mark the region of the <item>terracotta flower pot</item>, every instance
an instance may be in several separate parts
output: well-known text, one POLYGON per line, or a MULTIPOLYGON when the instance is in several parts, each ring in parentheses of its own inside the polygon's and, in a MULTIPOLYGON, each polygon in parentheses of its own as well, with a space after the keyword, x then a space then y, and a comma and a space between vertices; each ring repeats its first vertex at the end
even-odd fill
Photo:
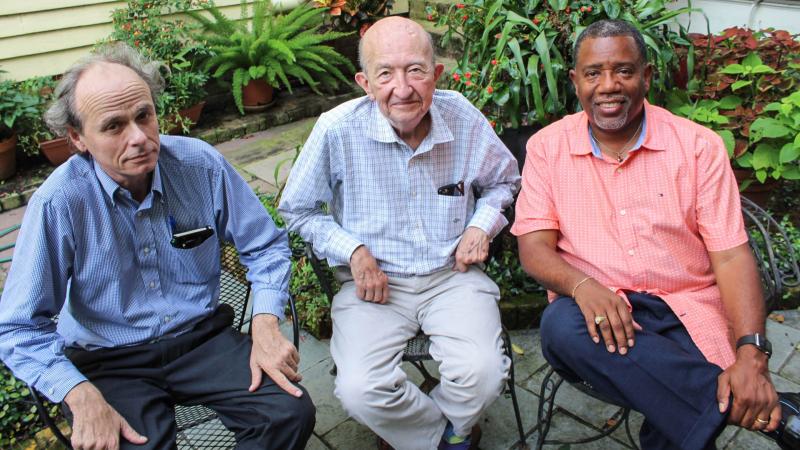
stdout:
POLYGON ((274 90, 267 82, 262 79, 255 80, 251 80, 248 84, 243 87, 242 94, 242 98, 245 111, 251 112, 260 111, 264 109, 272 102, 274 90))
POLYGON ((40 151, 53 166, 58 166, 66 161, 73 153, 71 143, 67 137, 62 137, 51 140, 45 141, 39 143, 40 151))
MULTIPOLYGON (((191 120, 193 126, 197 124, 202 113, 202 111, 206 103, 205 101, 201 101, 188 108, 183 109, 179 111, 179 114, 182 118, 191 120)), ((173 135, 178 135, 183 134, 179 126, 176 123, 173 127, 168 130, 168 134, 173 135)), ((169 119, 170 124, 174 121, 171 115, 169 119)))
POLYGON ((8 139, 0 141, 0 180, 4 180, 10 178, 16 171, 16 153, 17 137, 15 133, 8 139))

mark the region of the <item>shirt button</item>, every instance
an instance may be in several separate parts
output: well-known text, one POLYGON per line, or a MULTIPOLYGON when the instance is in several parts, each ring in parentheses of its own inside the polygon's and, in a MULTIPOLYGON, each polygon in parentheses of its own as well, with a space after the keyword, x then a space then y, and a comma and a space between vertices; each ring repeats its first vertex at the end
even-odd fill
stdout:
POLYGON ((54 394, 54 388, 49 388, 48 391, 49 394, 52 395, 54 394))
POLYGON ((624 209, 620 210, 620 215, 624 216, 625 214, 626 216, 626 211, 627 210, 624 209))
POLYGON ((144 251, 145 254, 149 253, 150 249, 149 247, 144 247, 143 251, 144 251))
POLYGON ((155 282, 151 281, 148 286, 151 288, 155 288, 155 282))
POLYGON ((627 251, 628 255, 633 256, 635 253, 633 249, 631 249, 627 251))
POLYGON ((165 322, 163 323, 168 323, 171 319, 171 317, 169 316, 164 316, 163 321, 165 322))
POLYGON ((137 218, 138 217, 142 217, 143 213, 140 211, 136 213, 137 218))
POLYGON ((622 169, 616 169, 615 173, 616 172, 618 174, 620 174, 622 171, 622 169))
POLYGON ((411 197, 415 197, 416 196, 416 192, 414 191, 411 192, 411 197))

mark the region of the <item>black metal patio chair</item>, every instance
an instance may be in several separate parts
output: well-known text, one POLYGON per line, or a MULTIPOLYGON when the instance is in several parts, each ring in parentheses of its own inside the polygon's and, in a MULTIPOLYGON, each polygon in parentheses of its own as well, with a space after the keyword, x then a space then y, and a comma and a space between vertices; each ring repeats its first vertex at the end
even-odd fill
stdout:
MULTIPOLYGON (((177 445, 179 449, 233 449, 236 444, 234 434, 216 420, 217 414, 212 410, 201 405, 188 406, 176 405, 175 416, 177 427, 177 445)), ((219 301, 232 307, 235 313, 233 327, 240 332, 249 321, 247 317, 251 286, 245 277, 247 270, 241 263, 234 247, 228 243, 221 246, 220 259, 221 268, 219 301)), ((39 393, 29 385, 30 392, 42 422, 51 430, 56 439, 68 449, 72 448, 70 442, 58 428, 53 419, 49 416, 39 393)), ((294 301, 290 295, 289 302, 293 331, 293 343, 299 352, 299 326, 294 301)))
MULTIPOLYGON (((417 368, 424 379, 420 387, 423 391, 427 392, 439 382, 425 367, 425 361, 430 361, 434 359, 430 354, 430 340, 428 336, 421 332, 407 342, 401 359, 410 363, 417 368)), ((507 391, 510 395, 513 405, 519 440, 516 444, 522 449, 525 444, 525 435, 515 389, 514 363, 511 340, 507 330, 502 328, 503 350, 511 362, 507 387, 507 391)), ((330 303, 333 304, 334 293, 332 287, 332 282, 329 272, 323 268, 321 262, 314 253, 311 244, 306 243, 306 255, 320 284, 330 303)))
MULTIPOLYGON (((797 258, 790 240, 785 231, 775 219, 766 211, 747 198, 741 196, 741 204, 749 239, 749 245, 756 259, 762 283, 767 310, 773 310, 786 288, 800 286, 800 271, 797 258)), ((580 391, 603 402, 620 407, 599 433, 585 438, 573 440, 546 440, 550 428, 555 404, 555 397, 564 380, 551 368, 549 367, 540 387, 537 421, 537 428, 539 432, 536 448, 540 449, 545 445, 572 445, 592 442, 608 436, 624 424, 627 437, 632 447, 638 447, 630 429, 629 417, 630 411, 626 406, 620 405, 593 389, 589 383, 581 381, 570 384, 580 391)))

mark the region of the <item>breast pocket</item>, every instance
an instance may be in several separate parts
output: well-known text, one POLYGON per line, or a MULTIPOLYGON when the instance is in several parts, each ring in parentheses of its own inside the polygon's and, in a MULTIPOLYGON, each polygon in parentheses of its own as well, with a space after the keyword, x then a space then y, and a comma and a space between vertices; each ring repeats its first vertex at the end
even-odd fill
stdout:
POLYGON ((434 211, 426 212, 429 222, 429 228, 434 239, 444 241, 449 241, 458 237, 462 234, 465 228, 466 216, 467 196, 455 196, 437 195, 434 211))
POLYGON ((170 248, 174 258, 179 262, 176 266, 176 279, 182 282, 196 284, 206 283, 219 272, 219 263, 220 253, 219 242, 214 235, 195 248, 187 249, 170 248))

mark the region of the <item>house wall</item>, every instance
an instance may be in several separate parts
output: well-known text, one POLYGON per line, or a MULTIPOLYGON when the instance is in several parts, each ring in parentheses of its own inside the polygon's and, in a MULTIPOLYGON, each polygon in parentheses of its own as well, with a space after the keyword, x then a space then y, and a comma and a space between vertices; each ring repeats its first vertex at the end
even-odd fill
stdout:
MULTIPOLYGON (((800 0, 780 0, 762 1, 732 0, 695 0, 691 2, 693 8, 701 8, 708 18, 711 32, 715 33, 732 26, 748 27, 754 29, 772 28, 786 30, 794 34, 800 33, 800 0)), ((690 26, 689 30, 692 32, 705 33, 707 28, 705 20, 700 13, 694 13, 689 17, 682 17, 680 21, 684 26, 690 26)), ((678 8, 687 6, 687 0, 679 0, 674 7, 678 8)))
MULTIPOLYGON (((0 5, 0 70, 7 71, 2 77, 20 80, 35 76, 59 74, 81 57, 89 53, 93 45, 107 37, 112 31, 111 12, 115 9, 125 6, 126 1, 93 0, 1 0, 0 5)), ((215 3, 220 6, 226 15, 233 18, 240 18, 240 0, 216 0, 215 3)), ((298 4, 299 0, 273 1, 280 8, 292 7, 298 4)))

